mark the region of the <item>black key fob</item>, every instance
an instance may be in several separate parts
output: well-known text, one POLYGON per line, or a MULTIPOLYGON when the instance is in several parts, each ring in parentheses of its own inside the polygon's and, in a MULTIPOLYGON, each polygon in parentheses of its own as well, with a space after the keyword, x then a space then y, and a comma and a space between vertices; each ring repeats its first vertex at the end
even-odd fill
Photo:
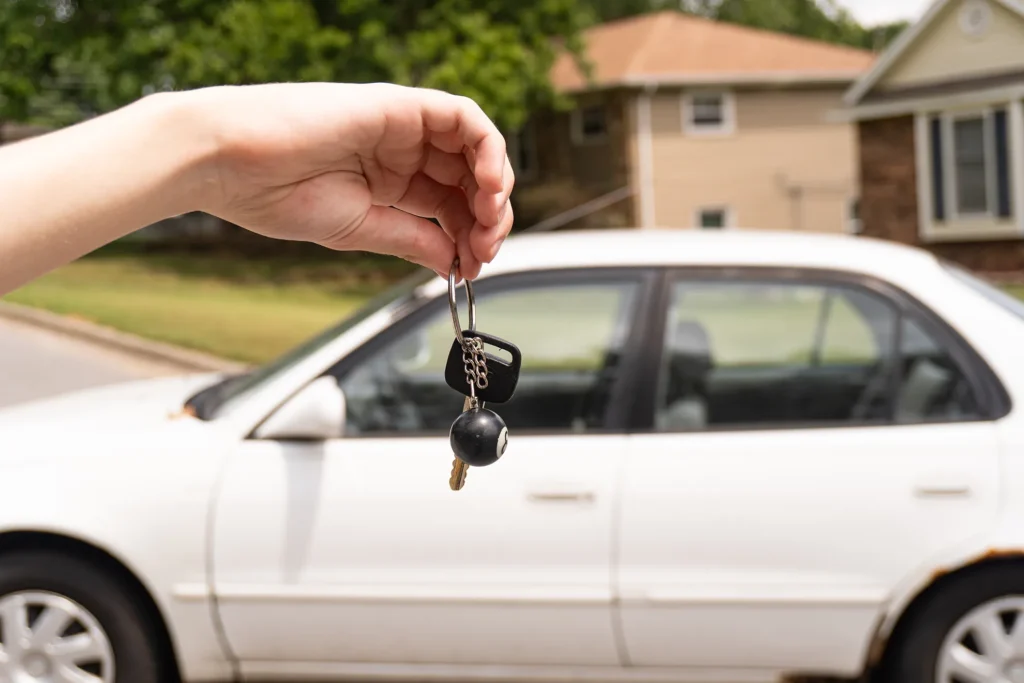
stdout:
MULTIPOLYGON (((483 388, 476 388, 475 395, 479 401, 489 403, 505 403, 513 397, 519 377, 521 365, 521 353, 515 345, 502 339, 477 331, 462 331, 463 338, 478 338, 485 344, 507 351, 511 356, 511 363, 507 362, 487 352, 485 347, 484 356, 486 360, 487 386, 483 388)), ((463 357, 464 351, 462 344, 455 338, 450 351, 445 370, 445 382, 453 389, 466 396, 471 395, 463 357)))

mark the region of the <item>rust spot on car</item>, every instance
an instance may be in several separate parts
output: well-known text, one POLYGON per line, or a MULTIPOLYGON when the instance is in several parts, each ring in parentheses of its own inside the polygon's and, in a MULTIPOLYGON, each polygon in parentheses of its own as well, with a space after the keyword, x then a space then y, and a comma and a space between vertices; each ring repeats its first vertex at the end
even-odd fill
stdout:
POLYGON ((974 562, 978 562, 991 559, 996 559, 1017 558, 1024 557, 1024 549, 1018 548, 990 548, 975 558, 974 562))
POLYGON ((169 414, 168 417, 171 420, 181 419, 186 417, 190 417, 195 418, 196 414, 194 408, 191 406, 183 406, 180 410, 169 414))

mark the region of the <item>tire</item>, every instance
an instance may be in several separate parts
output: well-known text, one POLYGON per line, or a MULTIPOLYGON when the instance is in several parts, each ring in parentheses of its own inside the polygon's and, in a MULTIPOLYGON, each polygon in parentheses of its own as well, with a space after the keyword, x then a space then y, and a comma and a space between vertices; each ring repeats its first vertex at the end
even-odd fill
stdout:
MULTIPOLYGON (((977 626, 986 623, 1002 629, 1005 635, 1012 629, 1024 629, 1024 566, 1014 563, 988 567, 952 580, 910 615, 908 622, 900 626, 900 633, 895 637, 883 671, 882 680, 891 683, 945 683, 951 679, 938 677, 947 675, 939 660, 957 643, 967 649, 966 656, 974 662, 982 661, 1002 667, 1002 658, 993 647, 984 647, 992 639, 979 632, 977 626)), ((979 675, 975 677, 960 676, 959 680, 1020 680, 1020 678, 989 678, 979 675)), ((1024 663, 1008 664, 1004 666, 1023 667, 1014 669, 1015 676, 1024 676, 1024 663)))
MULTIPOLYGON (((131 593, 114 578, 91 563, 65 554, 49 551, 20 551, 0 557, 0 640, 4 639, 4 607, 9 615, 23 609, 30 621, 33 637, 41 639, 25 651, 21 666, 31 667, 31 673, 47 681, 45 673, 62 664, 52 656, 33 649, 43 642, 57 643, 57 647, 83 646, 86 638, 96 644, 88 649, 77 648, 72 656, 64 659, 64 666, 71 666, 92 674, 105 683, 164 683, 161 671, 158 642, 153 627, 131 593), (46 637, 47 623, 56 624, 69 620, 70 626, 63 629, 55 639, 46 637)), ((3 664, 0 664, 0 679, 4 679, 3 664)), ((4 642, 0 647, 9 648, 4 642)))

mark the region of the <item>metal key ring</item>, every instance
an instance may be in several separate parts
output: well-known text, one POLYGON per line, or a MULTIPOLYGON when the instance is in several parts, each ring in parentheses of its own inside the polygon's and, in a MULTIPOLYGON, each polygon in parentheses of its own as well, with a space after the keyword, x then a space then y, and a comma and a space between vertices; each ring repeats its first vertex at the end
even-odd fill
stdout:
MULTIPOLYGON (((456 257, 451 266, 448 279, 448 288, 450 309, 456 337, 461 344, 465 344, 458 316, 456 295, 455 290, 456 285, 455 282, 456 272, 459 262, 458 256, 456 257)), ((476 320, 476 313, 475 298, 470 280, 464 278, 468 298, 469 316, 469 331, 475 330, 476 320)))

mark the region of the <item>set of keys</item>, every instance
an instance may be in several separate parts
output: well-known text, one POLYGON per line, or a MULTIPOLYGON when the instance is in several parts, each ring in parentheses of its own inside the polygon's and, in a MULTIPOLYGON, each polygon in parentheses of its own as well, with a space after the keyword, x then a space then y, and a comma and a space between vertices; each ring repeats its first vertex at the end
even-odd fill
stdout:
POLYGON ((449 386, 465 396, 462 414, 457 417, 450 430, 449 439, 455 457, 449 483, 453 491, 461 490, 465 484, 468 468, 491 465, 503 456, 508 444, 508 430, 502 418, 496 413, 484 407, 486 403, 504 403, 512 398, 518 381, 521 365, 521 353, 516 346, 504 340, 476 330, 476 307, 471 281, 464 280, 467 294, 469 314, 467 331, 461 328, 458 315, 455 284, 458 261, 457 257, 450 268, 448 285, 450 306, 455 336, 446 364, 445 379, 449 386), (485 344, 507 351, 511 357, 510 363, 484 351, 485 344))

